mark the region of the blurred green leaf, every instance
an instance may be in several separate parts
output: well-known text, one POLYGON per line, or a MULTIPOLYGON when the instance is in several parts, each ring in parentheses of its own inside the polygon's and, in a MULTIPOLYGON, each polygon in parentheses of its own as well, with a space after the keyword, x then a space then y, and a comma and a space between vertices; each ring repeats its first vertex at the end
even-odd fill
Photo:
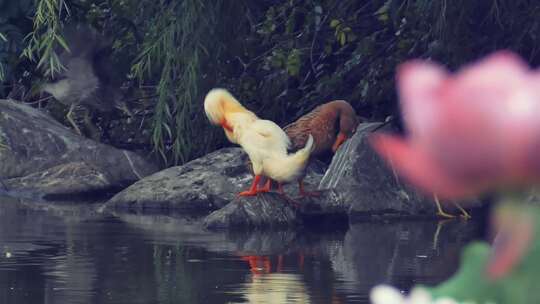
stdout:
POLYGON ((289 75, 294 76, 298 76, 300 71, 301 65, 301 52, 297 49, 293 49, 287 58, 287 63, 286 65, 289 75))
MULTIPOLYGON (((532 219, 534 225, 533 240, 525 254, 506 276, 496 279, 489 279, 486 274, 486 267, 493 256, 492 248, 485 242, 475 242, 467 246, 463 251, 460 268, 450 279, 429 290, 436 298, 450 297, 461 302, 482 303, 508 303, 523 304, 540 302, 540 291, 537 287, 537 279, 540 274, 540 207, 523 202, 519 204, 507 204, 499 205, 495 212, 496 216, 506 212, 506 221, 513 221, 514 225, 507 226, 508 228, 519 225, 525 221, 532 219)), ((510 250, 514 248, 500 248, 504 246, 512 246, 512 238, 520 235, 510 234, 499 240, 497 250, 510 250)), ((502 230, 503 234, 510 231, 502 230)))
POLYGON ((331 28, 335 28, 342 22, 338 21, 340 20, 335 19, 331 20, 330 25, 331 28))

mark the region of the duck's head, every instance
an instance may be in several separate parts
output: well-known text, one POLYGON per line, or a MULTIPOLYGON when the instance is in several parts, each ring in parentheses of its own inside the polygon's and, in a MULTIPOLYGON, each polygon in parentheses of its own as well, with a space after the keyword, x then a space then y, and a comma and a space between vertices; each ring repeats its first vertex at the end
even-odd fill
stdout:
POLYGON ((339 124, 339 130, 335 141, 332 147, 334 154, 345 141, 353 136, 356 131, 359 121, 358 117, 354 109, 345 101, 336 101, 335 105, 338 116, 339 124))
POLYGON ((215 125, 220 125, 224 130, 229 132, 233 132, 233 128, 229 123, 226 118, 227 113, 233 112, 244 109, 242 105, 225 89, 216 88, 211 90, 206 96, 204 102, 204 107, 206 115, 211 123, 215 125))

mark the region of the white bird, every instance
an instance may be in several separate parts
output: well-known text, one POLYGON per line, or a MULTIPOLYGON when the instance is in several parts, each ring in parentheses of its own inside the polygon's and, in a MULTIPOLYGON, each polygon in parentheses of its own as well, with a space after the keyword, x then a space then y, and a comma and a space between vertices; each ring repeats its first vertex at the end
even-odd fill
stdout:
MULTIPOLYGON (((258 189, 258 185, 263 175, 281 184, 297 180, 302 176, 309 159, 310 154, 314 148, 313 138, 311 134, 305 146, 293 154, 288 154, 287 150, 290 145, 290 140, 284 131, 272 121, 260 119, 252 112, 243 107, 237 99, 224 89, 213 89, 207 95, 204 102, 204 106, 206 114, 212 124, 222 126, 228 139, 233 143, 239 144, 248 155, 253 167, 254 177, 252 185, 249 190, 241 192, 240 196, 248 196, 255 195, 260 192, 270 191, 270 179, 264 189, 258 189)), ((283 190, 280 185, 280 193, 283 190)))

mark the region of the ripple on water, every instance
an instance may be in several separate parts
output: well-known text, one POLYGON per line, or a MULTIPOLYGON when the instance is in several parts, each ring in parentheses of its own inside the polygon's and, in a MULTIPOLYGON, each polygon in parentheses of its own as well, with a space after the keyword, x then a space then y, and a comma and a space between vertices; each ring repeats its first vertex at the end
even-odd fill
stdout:
POLYGON ((208 232, 192 220, 176 216, 100 215, 79 211, 77 205, 34 209, 33 205, 3 202, 0 212, 0 300, 2 304, 37 303, 163 304, 174 303, 367 303, 369 288, 380 283, 390 283, 406 291, 416 282, 431 284, 444 280, 454 272, 457 266, 460 249, 471 239, 478 235, 478 225, 474 222, 463 223, 458 221, 443 223, 431 222, 353 223, 348 229, 327 231, 305 227, 301 230, 233 232, 208 232))

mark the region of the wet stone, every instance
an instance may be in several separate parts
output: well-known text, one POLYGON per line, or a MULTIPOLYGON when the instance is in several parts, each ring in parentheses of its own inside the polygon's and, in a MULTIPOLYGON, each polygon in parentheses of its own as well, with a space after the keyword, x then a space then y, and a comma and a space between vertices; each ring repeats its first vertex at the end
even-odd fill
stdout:
POLYGON ((0 175, 9 189, 8 194, 12 196, 28 195, 45 198, 51 196, 61 196, 74 197, 78 195, 96 195, 115 189, 121 189, 144 177, 157 171, 157 167, 136 153, 111 147, 80 136, 55 120, 43 111, 36 109, 13 100, 0 100, 0 139, 3 146, 0 152, 0 175))
POLYGON ((238 228, 284 227, 285 226, 293 226, 299 222, 297 215, 296 209, 293 204, 283 199, 282 196, 276 193, 264 193, 254 197, 240 197, 222 208, 214 212, 207 216, 204 222, 205 227, 211 229, 238 228))
MULTIPOLYGON (((247 155, 239 148, 223 148, 180 166, 168 168, 137 182, 114 196, 107 204, 106 208, 117 210, 128 209, 137 211, 148 210, 156 210, 178 212, 183 213, 196 211, 201 212, 212 212, 234 201, 238 193, 249 188, 253 178, 250 168, 247 155)), ((313 162, 308 167, 305 182, 306 188, 315 189, 324 173, 325 165, 319 162, 313 162)), ((290 195, 297 195, 298 187, 295 183, 285 186, 290 195)), ((246 198, 246 200, 260 201, 254 198, 246 198)))

